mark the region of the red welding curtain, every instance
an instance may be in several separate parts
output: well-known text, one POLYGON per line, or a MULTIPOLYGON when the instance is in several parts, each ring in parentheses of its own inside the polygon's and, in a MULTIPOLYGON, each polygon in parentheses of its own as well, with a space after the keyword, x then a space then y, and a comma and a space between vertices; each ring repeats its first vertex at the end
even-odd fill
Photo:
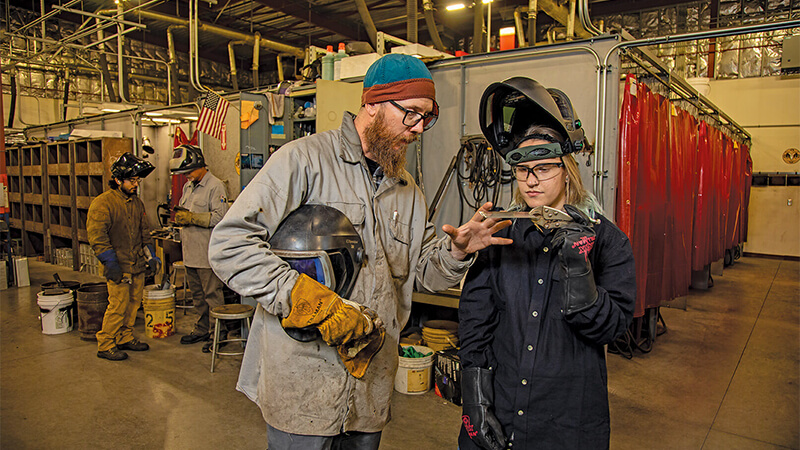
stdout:
POLYGON ((746 234, 746 211, 752 167, 747 146, 734 141, 719 130, 697 119, 662 96, 654 93, 633 75, 627 75, 620 119, 618 182, 616 219, 619 226, 629 237, 633 246, 637 275, 637 302, 634 316, 641 317, 645 310, 686 294, 691 283, 691 272, 723 257, 724 251, 744 241, 746 234))

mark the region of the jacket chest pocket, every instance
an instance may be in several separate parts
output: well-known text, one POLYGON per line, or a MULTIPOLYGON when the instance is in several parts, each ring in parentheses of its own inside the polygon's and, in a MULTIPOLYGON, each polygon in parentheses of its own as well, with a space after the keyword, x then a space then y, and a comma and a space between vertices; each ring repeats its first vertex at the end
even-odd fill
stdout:
POLYGON ((389 235, 386 240, 386 256, 389 267, 393 277, 405 279, 409 273, 409 251, 412 234, 410 225, 402 222, 394 218, 389 220, 389 235))
POLYGON ((205 212, 209 211, 209 207, 208 202, 206 198, 202 198, 199 196, 193 196, 193 198, 189 201, 187 206, 190 211, 197 212, 205 212))

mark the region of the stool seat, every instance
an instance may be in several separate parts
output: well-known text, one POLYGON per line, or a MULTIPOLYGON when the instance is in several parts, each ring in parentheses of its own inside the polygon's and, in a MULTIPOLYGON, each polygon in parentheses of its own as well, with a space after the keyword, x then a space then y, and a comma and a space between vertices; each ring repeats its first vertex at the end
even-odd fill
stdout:
POLYGON ((220 320, 243 320, 242 335, 244 337, 245 325, 248 333, 251 325, 251 319, 254 315, 255 309, 253 306, 244 304, 226 304, 212 308, 209 314, 211 318, 215 319, 214 335, 211 347, 212 360, 211 363, 211 372, 214 372, 217 356, 235 356, 244 354, 244 350, 240 351, 218 351, 219 344, 225 343, 242 342, 243 349, 247 339, 242 337, 238 338, 231 338, 222 340, 219 338, 220 332, 220 320))
POLYGON ((210 317, 225 320, 243 319, 253 317, 255 309, 254 306, 242 304, 226 304, 213 308, 210 312, 210 317))

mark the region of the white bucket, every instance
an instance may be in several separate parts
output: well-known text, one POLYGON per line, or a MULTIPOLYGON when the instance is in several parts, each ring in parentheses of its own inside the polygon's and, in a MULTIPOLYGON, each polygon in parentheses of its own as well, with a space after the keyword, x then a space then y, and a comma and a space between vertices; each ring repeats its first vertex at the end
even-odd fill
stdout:
POLYGON ((175 330, 175 302, 173 289, 160 290, 158 285, 149 285, 144 288, 144 298, 142 303, 145 315, 145 336, 149 338, 165 338, 174 334, 175 330))
POLYGON ((65 289, 51 289, 37 293, 37 301, 40 311, 40 319, 43 334, 47 334, 51 335, 67 333, 73 330, 72 311, 74 299, 72 291, 65 289))
POLYGON ((398 370, 396 374, 394 386, 395 390, 401 393, 416 395, 423 394, 431 388, 432 382, 432 369, 434 353, 432 349, 426 346, 414 345, 410 346, 422 354, 430 354, 429 356, 418 358, 408 358, 400 356, 398 370))

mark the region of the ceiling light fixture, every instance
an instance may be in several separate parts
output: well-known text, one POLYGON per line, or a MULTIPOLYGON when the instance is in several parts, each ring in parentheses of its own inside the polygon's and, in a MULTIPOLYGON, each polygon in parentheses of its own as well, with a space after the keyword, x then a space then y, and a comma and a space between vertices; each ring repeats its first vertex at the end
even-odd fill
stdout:
POLYGON ((446 6, 446 10, 449 11, 453 11, 460 10, 465 8, 465 4, 463 3, 456 3, 458 4, 453 4, 446 6))

